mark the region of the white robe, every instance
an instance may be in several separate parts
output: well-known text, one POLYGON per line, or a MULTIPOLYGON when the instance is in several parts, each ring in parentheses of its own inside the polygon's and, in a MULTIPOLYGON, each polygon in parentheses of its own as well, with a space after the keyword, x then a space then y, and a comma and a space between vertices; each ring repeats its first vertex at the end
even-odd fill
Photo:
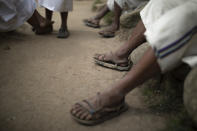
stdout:
POLYGON ((65 12, 72 11, 73 7, 73 0, 38 0, 39 5, 48 9, 52 11, 65 12))
POLYGON ((162 72, 168 71, 172 69, 183 62, 186 63, 192 67, 197 67, 197 10, 197 0, 151 0, 141 12, 141 17, 146 29, 145 35, 148 42, 153 49, 154 49, 157 60, 162 72))
POLYGON ((5 32, 14 30, 20 26, 30 18, 33 14, 35 10, 36 6, 35 0, 0 0, 0 32, 5 32))

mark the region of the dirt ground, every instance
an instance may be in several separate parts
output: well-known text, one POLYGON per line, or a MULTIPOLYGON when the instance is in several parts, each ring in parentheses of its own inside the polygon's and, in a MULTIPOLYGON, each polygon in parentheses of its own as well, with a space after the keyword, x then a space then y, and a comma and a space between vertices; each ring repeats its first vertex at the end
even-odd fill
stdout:
MULTIPOLYGON (((92 29, 85 26, 82 21, 85 18, 92 16, 91 7, 92 1, 74 1, 74 11, 69 14, 69 20, 68 24, 71 35, 68 39, 57 39, 56 36, 60 23, 60 18, 58 13, 55 13, 53 19, 55 20, 54 29, 55 30, 53 34, 42 36, 37 36, 31 31, 31 27, 29 25, 25 24, 14 33, 9 35, 7 34, 1 34, 0 41, 0 131, 102 131, 156 131, 164 127, 164 118, 151 112, 143 102, 143 97, 140 91, 137 89, 130 93, 126 99, 131 109, 120 116, 97 126, 89 127, 80 125, 71 119, 69 111, 73 103, 93 95, 97 92, 105 89, 124 76, 126 72, 119 72, 100 67, 94 64, 92 57, 94 53, 104 53, 115 49, 122 44, 117 38, 109 39, 100 38, 98 34, 99 29, 92 29)), ((141 55, 145 47, 141 47, 131 55, 135 64, 141 55)), ((43 9, 38 10, 43 13, 43 9)))

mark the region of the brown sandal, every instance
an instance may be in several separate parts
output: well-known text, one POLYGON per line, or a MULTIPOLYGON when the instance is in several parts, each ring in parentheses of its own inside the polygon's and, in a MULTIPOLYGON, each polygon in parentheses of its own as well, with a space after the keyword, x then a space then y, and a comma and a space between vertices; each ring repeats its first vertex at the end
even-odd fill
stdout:
POLYGON ((120 62, 118 63, 113 60, 108 61, 104 60, 105 54, 104 55, 102 54, 96 54, 97 56, 101 55, 100 56, 102 55, 103 56, 101 61, 98 57, 95 56, 94 58, 94 62, 98 65, 108 68, 120 71, 129 71, 133 64, 131 60, 130 59, 129 57, 127 62, 120 62))
POLYGON ((51 24, 50 26, 37 28, 38 29, 34 29, 35 34, 39 35, 48 34, 52 32, 53 30, 53 26, 51 24))
POLYGON ((115 32, 113 31, 102 31, 104 32, 99 32, 99 36, 100 35, 105 38, 110 38, 115 37, 115 32))
POLYGON ((97 23, 95 23, 88 19, 84 19, 86 20, 83 20, 84 24, 87 26, 94 28, 100 28, 100 25, 97 23))
POLYGON ((125 102, 124 99, 119 105, 112 107, 104 107, 99 109, 95 109, 92 105, 88 100, 84 100, 80 103, 77 103, 75 104, 79 106, 88 112, 92 117, 93 118, 89 120, 85 120, 81 119, 71 112, 71 114, 72 118, 78 122, 79 123, 85 125, 91 126, 99 124, 105 121, 113 118, 128 110, 128 106, 125 102), (83 105, 85 104, 86 106, 83 105))

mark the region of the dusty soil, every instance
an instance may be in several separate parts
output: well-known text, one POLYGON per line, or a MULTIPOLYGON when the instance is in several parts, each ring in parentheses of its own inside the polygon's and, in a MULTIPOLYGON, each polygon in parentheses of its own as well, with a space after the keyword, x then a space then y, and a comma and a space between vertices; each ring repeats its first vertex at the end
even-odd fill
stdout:
MULTIPOLYGON (((116 49, 118 47, 122 44, 117 38, 109 39, 102 38, 96 33, 100 30, 85 27, 82 20, 93 15, 91 11, 90 12, 92 1, 74 1, 74 11, 69 14, 69 28, 71 35, 68 39, 57 39, 56 36, 60 23, 59 13, 55 13, 53 19, 55 20, 54 29, 55 30, 53 34, 42 36, 35 36, 30 27, 26 24, 17 30, 17 32, 10 34, 1 34, 0 41, 0 131, 102 131, 155 131, 164 128, 164 119, 160 116, 151 112, 146 106, 143 101, 143 97, 140 91, 137 89, 128 95, 127 100, 128 104, 131 106, 130 110, 119 117, 94 127, 88 127, 80 125, 71 119, 69 112, 71 107, 75 102, 93 95, 97 92, 109 87, 111 84, 120 79, 125 75, 125 72, 119 72, 100 67, 94 64, 92 57, 94 53, 101 53, 116 49)), ((134 62, 138 60, 142 53, 145 47, 141 47, 131 55, 134 62)), ((43 9, 38 10, 43 13, 43 9)))

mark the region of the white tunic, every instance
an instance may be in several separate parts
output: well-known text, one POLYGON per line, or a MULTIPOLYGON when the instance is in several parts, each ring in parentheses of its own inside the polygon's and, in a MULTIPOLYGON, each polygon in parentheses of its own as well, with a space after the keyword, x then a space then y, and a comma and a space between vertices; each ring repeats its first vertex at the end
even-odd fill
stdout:
POLYGON ((52 11, 65 12, 72 11, 73 7, 73 0, 38 0, 39 5, 40 5, 52 11))
POLYGON ((151 45, 155 52, 156 57, 162 71, 163 72, 169 71, 183 62, 187 63, 192 67, 196 67, 197 65, 197 8, 197 0, 151 0, 145 8, 141 12, 141 17, 146 29, 145 35, 148 42, 151 45))
POLYGON ((9 31, 14 30, 18 27, 20 26, 32 16, 35 10, 36 6, 35 0, 0 0, 0 32, 5 32, 9 31))

